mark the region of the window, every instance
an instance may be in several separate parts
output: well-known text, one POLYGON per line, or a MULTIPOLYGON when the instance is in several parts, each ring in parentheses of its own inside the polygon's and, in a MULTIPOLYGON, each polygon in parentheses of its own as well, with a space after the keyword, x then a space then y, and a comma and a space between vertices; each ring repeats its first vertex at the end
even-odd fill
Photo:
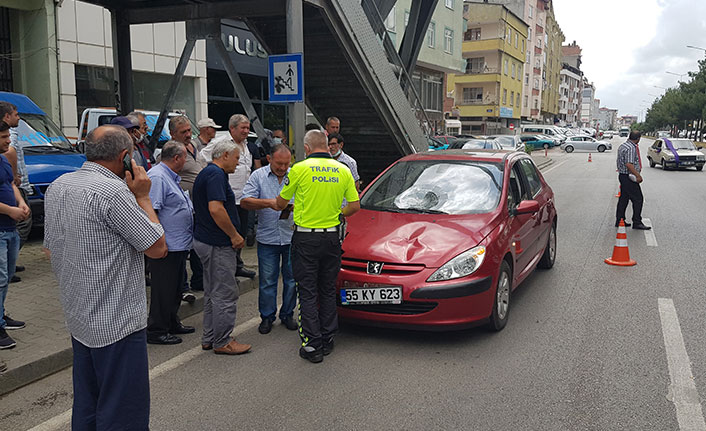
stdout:
POLYGON ((525 84, 528 85, 529 85, 529 73, 526 73, 525 76, 525 84))
POLYGON ((508 209, 513 209, 524 199, 529 199, 525 190, 524 182, 520 180, 522 171, 519 166, 519 162, 512 167, 510 173, 509 180, 508 205, 508 209))
POLYGON ((447 27, 445 27, 444 32, 444 51, 447 53, 451 54, 453 51, 453 30, 447 27))
POLYGON ((463 104, 471 104, 475 102, 482 101, 483 97, 483 88, 463 88, 463 104))
POLYGON ((503 89, 503 98, 502 103, 505 105, 507 105, 507 89, 503 89))
POLYGON ((514 91, 511 91, 510 98, 510 106, 512 106, 516 103, 514 103, 515 97, 514 97, 515 95, 514 91))
POLYGON ((448 8, 453 10, 454 8, 454 0, 445 0, 445 6, 448 8))
POLYGON ((518 48, 519 39, 519 35, 516 31, 515 36, 515 48, 518 48))
POLYGON ((526 94, 524 97, 524 107, 528 107, 528 97, 526 94))
POLYGON ((521 45, 521 49, 522 51, 520 52, 524 53, 525 51, 525 40, 523 37, 521 45))
POLYGON ((531 40, 532 38, 532 30, 530 27, 528 30, 528 40, 531 40))
POLYGON ((512 37, 511 28, 508 28, 507 31, 506 43, 511 44, 512 44, 512 37))
POLYGON ((541 190, 541 182, 535 166, 529 159, 524 159, 519 161, 521 167, 527 179, 528 184, 530 190, 531 198, 535 197, 541 190))
POLYGON ((518 92, 516 99, 516 107, 519 108, 520 106, 520 95, 518 92))
POLYGON ((534 10, 533 6, 529 6, 529 9, 528 14, 529 18, 532 18, 533 16, 533 8, 534 10))
POLYGON ((471 58, 467 59, 466 69, 466 73, 482 73, 486 70, 485 63, 485 57, 478 57, 476 58, 471 58))
POLYGON ((538 109, 538 99, 535 98, 534 101, 534 109, 538 109))
POLYGON ((534 84, 533 88, 535 89, 539 89, 539 80, 535 78, 534 80, 534 84))
POLYGON ((427 41, 428 47, 433 48, 435 48, 435 22, 431 21, 429 25, 427 33, 427 41))
POLYGON ((464 36, 465 40, 470 41, 477 40, 481 40, 481 28, 472 28, 467 30, 464 36))
POLYGON ((385 25, 387 30, 391 32, 396 32, 395 7, 396 6, 393 6, 390 12, 385 20, 385 25))
POLYGON ((508 60, 506 60, 508 59, 504 60, 504 73, 507 77, 509 71, 508 68, 508 60))
POLYGON ((511 75, 513 79, 516 77, 516 65, 513 61, 511 71, 511 75))
POLYGON ((404 20, 404 24, 405 30, 408 25, 410 15, 409 11, 405 11, 404 20))

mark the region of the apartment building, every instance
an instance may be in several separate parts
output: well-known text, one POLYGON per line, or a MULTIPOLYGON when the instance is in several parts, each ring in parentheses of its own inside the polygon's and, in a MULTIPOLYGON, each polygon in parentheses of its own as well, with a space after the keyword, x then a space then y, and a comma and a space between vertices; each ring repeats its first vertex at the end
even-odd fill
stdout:
POLYGON ((546 17, 545 22, 546 26, 542 29, 538 22, 536 29, 537 36, 543 33, 544 43, 541 54, 537 48, 539 46, 535 44, 535 59, 538 55, 542 55, 543 68, 542 69, 542 86, 540 111, 541 121, 547 124, 551 124, 558 122, 560 89, 560 73, 562 69, 562 53, 561 48, 565 38, 555 18, 553 10, 553 4, 547 1, 545 9, 546 17))
POLYGON ((594 112, 595 86, 584 77, 583 82, 583 86, 581 103, 580 127, 592 127, 595 125, 594 118, 594 112))
POLYGON ((596 115, 598 125, 601 130, 615 130, 618 126, 618 110, 604 107, 600 107, 596 115))
POLYGON ((559 122, 563 126, 578 127, 580 119, 581 97, 583 78, 583 73, 580 69, 581 63, 581 49, 575 41, 571 44, 562 46, 562 68, 560 72, 559 122))
POLYGON ((519 126, 521 114, 522 94, 522 82, 524 71, 524 61, 527 50, 527 38, 528 26, 523 20, 504 5, 481 2, 465 1, 464 6, 464 15, 467 29, 463 38, 463 56, 466 61, 465 73, 448 75, 447 91, 454 96, 454 110, 461 122, 461 133, 488 134, 506 132, 511 124, 519 126))

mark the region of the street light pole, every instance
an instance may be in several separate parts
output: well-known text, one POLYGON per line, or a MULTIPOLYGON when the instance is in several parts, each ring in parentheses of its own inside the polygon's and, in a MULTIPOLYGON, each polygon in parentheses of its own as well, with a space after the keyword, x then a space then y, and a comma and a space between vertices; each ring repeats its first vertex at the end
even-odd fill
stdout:
POLYGON ((681 82, 682 81, 682 77, 687 74, 681 74, 668 71, 666 71, 667 74, 674 75, 679 77, 679 81, 677 82, 681 82))
POLYGON ((690 45, 686 45, 687 48, 689 48, 704 51, 705 54, 706 52, 706 48, 703 48, 695 46, 690 45))

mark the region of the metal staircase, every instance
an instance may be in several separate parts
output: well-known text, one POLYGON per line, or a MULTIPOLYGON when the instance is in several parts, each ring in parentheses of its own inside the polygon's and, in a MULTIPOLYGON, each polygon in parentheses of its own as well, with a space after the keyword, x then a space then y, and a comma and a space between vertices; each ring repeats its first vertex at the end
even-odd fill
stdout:
MULTIPOLYGON (((335 116, 341 119, 341 133, 345 139, 344 151, 357 160, 362 181, 367 184, 391 163, 403 155, 427 150, 426 117, 410 79, 387 33, 374 3, 365 1, 363 5, 357 0, 304 0, 304 60, 305 94, 307 105, 323 125, 328 116, 335 116)), ((267 47, 269 54, 286 53, 285 18, 281 16, 248 18, 250 27, 267 47)))

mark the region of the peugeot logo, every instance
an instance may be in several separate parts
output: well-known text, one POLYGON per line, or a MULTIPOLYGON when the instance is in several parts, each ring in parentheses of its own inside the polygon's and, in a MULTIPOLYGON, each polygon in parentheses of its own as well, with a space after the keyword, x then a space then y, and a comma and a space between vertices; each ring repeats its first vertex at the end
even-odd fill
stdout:
POLYGON ((377 275, 381 274, 384 264, 385 263, 377 262, 368 262, 367 265, 367 273, 370 274, 377 275))

